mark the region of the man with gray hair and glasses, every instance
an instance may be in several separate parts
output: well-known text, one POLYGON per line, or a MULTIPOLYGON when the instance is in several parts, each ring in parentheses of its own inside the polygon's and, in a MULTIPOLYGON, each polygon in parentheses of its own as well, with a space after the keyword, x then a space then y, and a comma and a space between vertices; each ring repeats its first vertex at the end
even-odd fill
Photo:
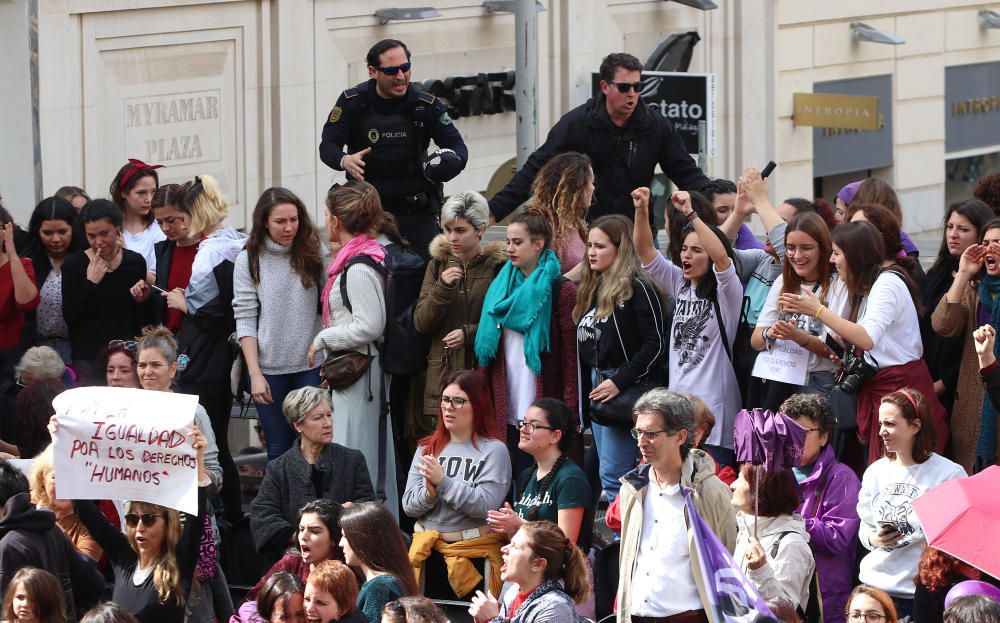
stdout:
POLYGON ((716 475, 715 462, 703 451, 693 447, 695 422, 693 404, 681 394, 658 387, 642 395, 634 406, 632 435, 637 441, 644 462, 621 478, 620 505, 622 528, 619 587, 619 623, 695 623, 708 621, 703 605, 704 587, 692 564, 696 555, 683 493, 689 489, 698 513, 731 552, 736 540, 735 513, 730 503, 731 491, 716 475))

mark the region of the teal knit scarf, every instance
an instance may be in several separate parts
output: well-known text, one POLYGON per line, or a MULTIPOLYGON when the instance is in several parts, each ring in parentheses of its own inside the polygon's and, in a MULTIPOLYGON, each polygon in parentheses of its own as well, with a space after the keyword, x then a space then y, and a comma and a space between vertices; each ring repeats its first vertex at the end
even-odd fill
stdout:
MULTIPOLYGON (((993 464, 996 452, 996 426, 997 410, 986 392, 984 396, 979 436, 977 441, 975 461, 973 471, 977 472, 993 464)), ((1000 331, 1000 277, 985 275, 980 283, 979 292, 979 302, 990 310, 990 324, 996 330, 1000 331)), ((994 344, 994 355, 1000 351, 1000 340, 994 344)))
POLYGON ((536 375, 541 373, 541 352, 548 352, 550 340, 550 318, 552 310, 552 282, 560 275, 560 265, 556 254, 549 248, 541 254, 537 268, 526 279, 521 270, 507 261, 489 287, 484 302, 475 342, 475 352, 480 365, 486 366, 496 357, 503 327, 522 334, 524 338, 524 356, 529 369, 536 375))

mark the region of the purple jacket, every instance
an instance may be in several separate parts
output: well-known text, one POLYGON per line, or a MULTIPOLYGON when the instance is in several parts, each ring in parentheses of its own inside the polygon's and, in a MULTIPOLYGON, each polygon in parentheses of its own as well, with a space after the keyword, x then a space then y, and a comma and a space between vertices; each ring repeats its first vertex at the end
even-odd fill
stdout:
POLYGON ((825 445, 809 477, 799 485, 804 501, 798 511, 804 519, 815 559, 823 601, 824 618, 826 623, 845 623, 844 613, 847 600, 853 588, 851 580, 854 572, 855 550, 860 523, 856 507, 861 484, 854 472, 846 465, 836 461, 831 445, 825 445))
POLYGON ((742 250, 749 249, 764 249, 765 245, 757 240, 753 233, 746 224, 742 224, 738 231, 737 236, 733 244, 733 248, 742 250))

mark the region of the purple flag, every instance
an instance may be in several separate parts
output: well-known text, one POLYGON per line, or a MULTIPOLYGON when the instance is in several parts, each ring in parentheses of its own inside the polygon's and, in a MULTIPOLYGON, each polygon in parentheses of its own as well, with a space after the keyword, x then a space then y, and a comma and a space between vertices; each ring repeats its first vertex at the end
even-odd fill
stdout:
POLYGON ((711 611, 707 613, 709 620, 715 623, 750 623, 776 620, 755 587, 735 563, 730 553, 698 513, 692 500, 690 490, 685 489, 685 500, 687 507, 689 520, 694 531, 699 566, 702 573, 702 581, 706 589, 711 611))

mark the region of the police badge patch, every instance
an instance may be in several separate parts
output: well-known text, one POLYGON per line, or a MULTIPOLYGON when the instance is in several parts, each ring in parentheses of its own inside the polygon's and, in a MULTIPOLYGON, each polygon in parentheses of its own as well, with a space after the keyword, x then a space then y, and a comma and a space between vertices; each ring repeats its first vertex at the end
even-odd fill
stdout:
POLYGON ((373 128, 368 131, 368 137, 369 141, 373 144, 378 142, 380 136, 378 130, 373 128))
POLYGON ((343 111, 341 107, 335 106, 331 111, 329 118, 329 123, 336 123, 341 117, 343 111))
POLYGON ((444 111, 438 120, 441 125, 451 125, 452 121, 447 111, 444 111))

